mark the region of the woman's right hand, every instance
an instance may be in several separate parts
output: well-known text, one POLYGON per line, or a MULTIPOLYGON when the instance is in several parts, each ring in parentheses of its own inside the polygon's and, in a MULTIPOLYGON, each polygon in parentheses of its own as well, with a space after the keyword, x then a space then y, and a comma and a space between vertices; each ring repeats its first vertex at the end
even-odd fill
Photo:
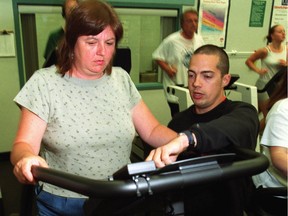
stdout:
POLYGON ((285 59, 280 59, 279 62, 280 66, 286 67, 287 65, 287 61, 283 60, 285 59))
POLYGON ((20 183, 27 184, 34 184, 38 181, 35 180, 31 171, 32 166, 34 165, 44 167, 48 167, 47 163, 46 162, 42 157, 38 156, 27 156, 29 157, 25 157, 20 160, 15 164, 13 172, 16 177, 20 183))

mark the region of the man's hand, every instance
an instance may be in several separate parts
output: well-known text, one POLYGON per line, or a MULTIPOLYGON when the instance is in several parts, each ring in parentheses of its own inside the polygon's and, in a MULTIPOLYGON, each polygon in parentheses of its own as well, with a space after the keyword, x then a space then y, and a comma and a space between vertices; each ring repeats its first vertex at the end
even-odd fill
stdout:
POLYGON ((175 162, 177 158, 180 153, 186 150, 189 145, 188 141, 188 137, 184 135, 185 136, 179 136, 171 141, 167 144, 151 151, 149 155, 146 159, 145 161, 149 161, 153 160, 155 163, 156 167, 160 168, 172 163, 173 162, 175 162))
POLYGON ((177 71, 176 67, 172 66, 173 65, 168 65, 168 70, 166 70, 167 73, 170 78, 172 78, 176 75, 177 71))

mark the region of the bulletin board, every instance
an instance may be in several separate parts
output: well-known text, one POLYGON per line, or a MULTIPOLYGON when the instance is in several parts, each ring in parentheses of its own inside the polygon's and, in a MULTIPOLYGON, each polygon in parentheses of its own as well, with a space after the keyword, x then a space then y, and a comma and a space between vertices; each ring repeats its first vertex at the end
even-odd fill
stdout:
POLYGON ((198 4, 199 18, 198 32, 202 37, 206 44, 213 44, 223 48, 227 47, 226 46, 226 38, 227 32, 228 20, 230 5, 230 0, 199 0, 198 4))
POLYGON ((252 0, 251 5, 250 18, 249 23, 249 27, 263 27, 264 21, 265 12, 266 6, 266 0, 252 0))
POLYGON ((4 31, 0 31, 0 57, 15 57, 16 52, 15 54, 14 36, 14 32, 12 31, 2 30, 4 31))

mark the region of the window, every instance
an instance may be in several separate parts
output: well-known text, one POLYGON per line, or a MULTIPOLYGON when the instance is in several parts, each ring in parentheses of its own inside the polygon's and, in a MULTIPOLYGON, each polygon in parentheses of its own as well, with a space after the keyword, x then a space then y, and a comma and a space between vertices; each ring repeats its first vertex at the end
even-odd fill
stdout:
MULTIPOLYGON (((177 19, 179 8, 169 9, 121 8, 115 8, 122 22, 124 29, 124 34, 123 39, 119 42, 119 47, 128 47, 131 51, 132 69, 131 67, 130 75, 135 84, 146 82, 161 82, 161 73, 158 73, 158 66, 152 60, 152 53, 166 36, 177 30, 177 19)), ((45 5, 19 5, 18 8, 21 22, 21 40, 23 43, 23 49, 22 53, 23 57, 26 81, 32 75, 35 70, 42 67, 45 60, 43 56, 49 33, 64 25, 64 20, 61 15, 61 6, 45 5), (31 41, 37 41, 33 49, 30 49, 31 41), (30 29, 26 27, 30 25, 30 29), (34 55, 30 53, 34 51, 34 55), (34 67, 30 67, 32 63, 34 67)))

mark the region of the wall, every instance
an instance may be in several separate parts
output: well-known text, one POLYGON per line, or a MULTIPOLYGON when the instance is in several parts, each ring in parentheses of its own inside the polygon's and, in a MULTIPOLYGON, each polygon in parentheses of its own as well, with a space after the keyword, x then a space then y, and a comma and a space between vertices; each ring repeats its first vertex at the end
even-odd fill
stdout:
MULTIPOLYGON (((250 84, 254 84, 257 77, 256 75, 248 70, 244 63, 247 56, 246 52, 252 52, 256 49, 265 45, 265 43, 262 39, 267 33, 269 26, 272 0, 267 0, 264 22, 264 26, 259 28, 249 28, 249 21, 251 1, 235 0, 231 0, 230 14, 229 18, 226 51, 230 53, 233 49, 239 51, 235 56, 231 56, 231 73, 236 73, 240 75, 240 82, 250 84)), ((19 118, 19 111, 12 101, 19 90, 19 84, 18 65, 16 57, 8 58, 0 58, 0 74, 1 72, 0 86, 0 152, 5 152, 10 151, 17 127, 17 123, 19 118)), ((163 95, 163 90, 148 90, 140 92, 144 100, 161 123, 166 125, 170 118, 169 110, 163 95)), ((15 30, 14 25, 14 21, 11 0, 0 0, 0 29, 15 30)), ((149 2, 149 0, 144 0, 141 2, 149 2)), ((193 2, 187 0, 181 2, 193 2)), ((174 3, 179 1, 174 0, 174 3)))
POLYGON ((234 73, 239 74, 240 77, 239 82, 242 82, 246 84, 254 85, 257 78, 257 74, 249 70, 245 64, 245 60, 253 51, 261 47, 265 46, 266 41, 264 41, 264 37, 267 35, 270 23, 270 19, 272 3, 272 0, 266 0, 266 7, 263 28, 257 27, 249 27, 250 10, 251 6, 251 1, 235 0, 231 0, 229 20, 228 23, 228 29, 226 49, 227 52, 230 53, 234 50, 236 50, 238 54, 230 56, 230 60, 231 66, 230 73, 234 73), (245 2, 247 4, 242 4, 245 2))
POLYGON ((140 90, 140 93, 143 99, 151 111, 162 124, 167 125, 171 118, 170 110, 168 105, 164 96, 164 93, 162 89, 157 89, 159 90, 140 90))
MULTIPOLYGON (((0 72, 1 76, 0 83, 0 152, 5 152, 10 151, 13 140, 15 136, 18 121, 19 117, 19 111, 18 107, 14 104, 13 99, 19 90, 19 77, 18 72, 17 57, 0 57, 0 72)), ((12 0, 0 0, 0 31, 4 30, 10 30, 14 31, 14 25, 12 5, 12 0)))

